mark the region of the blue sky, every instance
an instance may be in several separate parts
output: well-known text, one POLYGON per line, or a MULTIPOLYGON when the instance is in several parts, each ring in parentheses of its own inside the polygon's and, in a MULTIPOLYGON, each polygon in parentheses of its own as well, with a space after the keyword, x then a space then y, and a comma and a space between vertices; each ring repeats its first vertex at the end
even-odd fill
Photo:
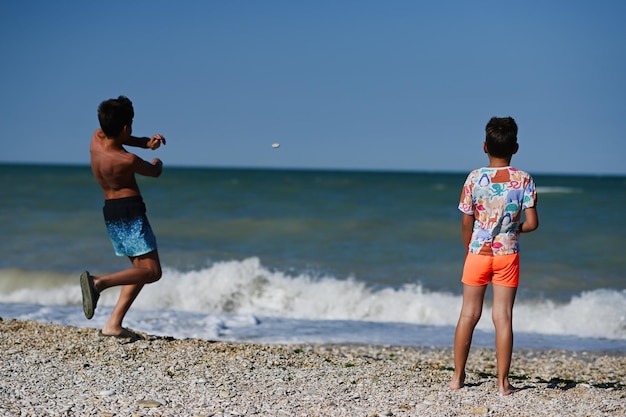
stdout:
POLYGON ((160 157, 169 166, 246 167, 442 171, 464 172, 487 163, 482 148, 485 124, 491 116, 513 116, 519 124, 520 149, 512 164, 533 173, 626 174, 626 2, 620 1, 359 1, 57 1, 4 1, 0 7, 1 95, 0 114, 1 162, 26 162, 87 164, 89 140, 97 125, 96 107, 104 99, 126 94, 135 104, 134 134, 145 136, 161 132, 168 140, 167 146, 155 152, 137 151, 144 158, 160 157))

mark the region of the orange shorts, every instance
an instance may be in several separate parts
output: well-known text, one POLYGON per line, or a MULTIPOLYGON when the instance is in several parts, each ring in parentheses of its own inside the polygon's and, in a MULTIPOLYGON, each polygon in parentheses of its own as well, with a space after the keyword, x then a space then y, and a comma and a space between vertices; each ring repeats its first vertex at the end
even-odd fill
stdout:
POLYGON ((463 270, 462 283, 472 286, 479 286, 486 285, 490 282, 499 285, 509 287, 518 287, 520 272, 520 266, 519 253, 507 255, 491 256, 475 254, 469 253, 466 258, 463 270))

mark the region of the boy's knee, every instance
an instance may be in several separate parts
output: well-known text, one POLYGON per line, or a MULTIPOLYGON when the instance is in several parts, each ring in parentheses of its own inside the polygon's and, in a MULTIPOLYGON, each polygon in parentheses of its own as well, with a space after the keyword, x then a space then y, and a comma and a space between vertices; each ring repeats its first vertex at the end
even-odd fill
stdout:
POLYGON ((461 319, 473 325, 474 326, 477 324, 481 317, 482 313, 481 311, 472 311, 468 312, 462 312, 461 315, 461 319))
POLYGON ((499 325, 508 325, 513 322, 512 321, 512 315, 507 313, 501 313, 493 312, 492 315, 492 320, 494 324, 494 325, 498 326, 499 325))
POLYGON ((134 266, 141 269, 143 276, 143 280, 145 284, 153 283, 159 280, 162 276, 162 270, 161 265, 155 251, 142 257, 136 258, 133 261, 134 266))
POLYGON ((162 276, 162 271, 160 267, 152 269, 151 269, 149 278, 148 283, 153 283, 159 281, 162 276))

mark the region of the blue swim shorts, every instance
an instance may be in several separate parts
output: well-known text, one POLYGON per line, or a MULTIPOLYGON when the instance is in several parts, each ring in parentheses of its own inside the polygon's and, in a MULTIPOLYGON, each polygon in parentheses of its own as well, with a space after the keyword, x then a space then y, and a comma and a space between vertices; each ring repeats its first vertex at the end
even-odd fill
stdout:
POLYGON ((103 211, 106 227, 114 249, 117 256, 125 256, 134 257, 146 254, 157 249, 156 239, 146 215, 146 208, 141 196, 134 196, 125 198, 105 200, 103 211))

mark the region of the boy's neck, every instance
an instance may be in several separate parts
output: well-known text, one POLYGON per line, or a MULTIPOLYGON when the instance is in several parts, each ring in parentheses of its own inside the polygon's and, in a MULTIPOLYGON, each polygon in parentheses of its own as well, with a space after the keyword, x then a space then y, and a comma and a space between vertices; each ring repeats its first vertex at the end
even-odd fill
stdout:
POLYGON ((124 143, 118 136, 118 138, 112 137, 107 136, 102 129, 99 129, 97 133, 101 140, 103 145, 108 148, 114 148, 118 149, 121 148, 124 143))
POLYGON ((490 156, 489 157, 489 168, 499 168, 508 167, 510 166, 511 158, 498 158, 490 156))

